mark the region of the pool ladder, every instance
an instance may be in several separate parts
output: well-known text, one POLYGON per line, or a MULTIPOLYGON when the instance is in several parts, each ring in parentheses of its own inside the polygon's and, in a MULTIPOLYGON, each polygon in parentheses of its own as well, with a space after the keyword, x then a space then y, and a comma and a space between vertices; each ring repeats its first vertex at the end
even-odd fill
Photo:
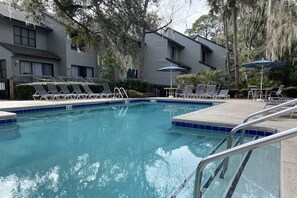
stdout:
POLYGON ((118 88, 120 87, 115 87, 114 89, 114 93, 112 94, 116 97, 121 98, 123 99, 124 98, 129 98, 125 89, 122 87, 118 88))
POLYGON ((232 148, 231 149, 234 135, 237 131, 242 130, 241 135, 241 142, 243 142, 245 131, 246 128, 251 126, 262 122, 267 120, 271 118, 279 117, 283 115, 287 115, 297 111, 297 98, 284 103, 265 109, 249 115, 244 121, 244 123, 237 126, 232 129, 229 135, 228 139, 227 150, 217 153, 208 156, 202 159, 199 163, 196 169, 194 188, 194 193, 193 197, 198 198, 202 197, 202 194, 205 189, 201 190, 201 186, 203 171, 207 164, 211 163, 210 162, 224 158, 223 163, 223 169, 221 173, 220 178, 224 179, 224 175, 228 169, 229 157, 236 154, 248 151, 271 144, 287 139, 297 136, 297 127, 268 136, 251 142, 245 143, 232 148), (277 111, 274 113, 268 114, 254 120, 250 121, 248 120, 255 116, 270 112, 271 111, 277 111), (288 107, 287 109, 281 110, 283 107, 288 107))

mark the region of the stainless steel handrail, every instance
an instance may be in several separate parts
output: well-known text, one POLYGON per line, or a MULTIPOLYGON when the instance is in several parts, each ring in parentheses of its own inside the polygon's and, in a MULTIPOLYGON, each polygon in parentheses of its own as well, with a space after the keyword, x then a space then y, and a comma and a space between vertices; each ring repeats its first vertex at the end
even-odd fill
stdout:
POLYGON ((117 95, 116 92, 117 91, 120 96, 120 98, 123 98, 123 96, 119 88, 117 87, 115 87, 114 90, 114 94, 112 95, 116 96, 117 95))
POLYGON ((293 104, 294 106, 297 102, 297 97, 296 99, 290 100, 288 101, 275 106, 268 108, 262 110, 249 115, 244 121, 244 123, 248 121, 251 118, 258 115, 268 112, 272 110, 276 110, 280 108, 286 106, 291 105, 293 104))
MULTIPOLYGON (((263 117, 241 124, 233 128, 230 133, 228 139, 227 145, 227 149, 230 149, 232 146, 234 135, 237 131, 242 130, 243 130, 241 135, 243 140, 244 133, 246 128, 255 124, 261 123, 262 122, 271 118, 278 117, 293 112, 297 110, 297 106, 293 106, 293 107, 288 108, 281 111, 276 112, 272 114, 267 115, 263 117)), ((229 158, 228 157, 224 159, 224 163, 223 170, 221 174, 221 178, 223 178, 226 171, 227 171, 229 158)))
POLYGON ((232 155, 251 150, 270 144, 291 138, 297 135, 297 128, 294 128, 289 130, 285 131, 269 136, 250 142, 237 146, 221 152, 219 153, 214 154, 202 159, 199 163, 196 169, 195 181, 194 186, 194 198, 200 198, 201 196, 201 189, 200 191, 202 178, 203 171, 207 164, 211 162, 219 159, 226 158, 232 155))
POLYGON ((127 94, 127 93, 123 87, 117 88, 119 87, 115 87, 114 90, 114 96, 116 96, 116 91, 117 91, 119 96, 121 97, 119 98, 125 98, 123 97, 129 98, 127 94))
POLYGON ((128 98, 129 98, 126 91, 123 87, 120 87, 120 91, 122 91, 123 92, 125 97, 128 98))

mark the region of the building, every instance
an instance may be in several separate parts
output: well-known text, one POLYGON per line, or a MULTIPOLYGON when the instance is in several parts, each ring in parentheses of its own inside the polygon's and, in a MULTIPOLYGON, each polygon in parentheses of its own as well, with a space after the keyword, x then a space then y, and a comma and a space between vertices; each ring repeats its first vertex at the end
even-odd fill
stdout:
POLYGON ((26 12, 18 10, 7 5, 0 3, 0 80, 12 79, 16 76, 22 75, 26 76, 51 76, 55 77, 60 76, 69 76, 74 77, 78 76, 87 77, 97 77, 98 73, 97 53, 93 49, 86 52, 78 50, 76 46, 71 43, 71 37, 66 34, 65 27, 48 14, 45 14, 45 19, 43 23, 38 23, 31 19, 32 20, 26 18, 27 14, 26 12))
POLYGON ((157 69, 170 65, 174 65, 185 68, 187 71, 187 73, 195 73, 199 71, 213 69, 218 69, 225 70, 226 55, 226 51, 225 47, 207 39, 198 36, 194 39, 189 37, 170 28, 168 28, 163 36, 158 33, 146 34, 146 48, 144 70, 144 80, 150 83, 168 85, 170 83, 168 75, 167 73, 157 71, 157 69))

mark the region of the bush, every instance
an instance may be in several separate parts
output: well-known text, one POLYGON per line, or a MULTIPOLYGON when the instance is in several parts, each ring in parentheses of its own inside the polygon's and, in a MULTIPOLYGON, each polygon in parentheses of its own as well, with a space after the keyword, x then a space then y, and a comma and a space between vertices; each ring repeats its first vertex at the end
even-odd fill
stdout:
POLYGON ((131 90, 127 90, 127 95, 128 93, 129 98, 142 98, 143 97, 143 93, 137 92, 139 91, 131 90))
POLYGON ((283 92, 285 96, 286 96, 290 98, 297 98, 297 87, 290 86, 292 87, 285 87, 283 92))
POLYGON ((20 85, 16 85, 15 90, 15 98, 18 100, 31 100, 33 99, 32 95, 36 92, 35 91, 34 87, 30 84, 18 84, 20 85))

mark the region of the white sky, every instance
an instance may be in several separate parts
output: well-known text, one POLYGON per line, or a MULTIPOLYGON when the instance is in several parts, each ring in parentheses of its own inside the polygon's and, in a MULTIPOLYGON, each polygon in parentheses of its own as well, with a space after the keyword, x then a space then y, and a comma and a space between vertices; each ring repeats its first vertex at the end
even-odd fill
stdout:
POLYGON ((173 22, 174 23, 170 24, 170 27, 182 33, 184 33, 186 29, 191 28, 193 23, 198 19, 201 15, 208 14, 209 10, 209 8, 207 4, 207 0, 192 0, 192 2, 190 5, 189 2, 191 0, 162 0, 161 3, 162 1, 160 8, 158 8, 158 13, 166 19, 170 18, 169 14, 173 16, 173 22))

